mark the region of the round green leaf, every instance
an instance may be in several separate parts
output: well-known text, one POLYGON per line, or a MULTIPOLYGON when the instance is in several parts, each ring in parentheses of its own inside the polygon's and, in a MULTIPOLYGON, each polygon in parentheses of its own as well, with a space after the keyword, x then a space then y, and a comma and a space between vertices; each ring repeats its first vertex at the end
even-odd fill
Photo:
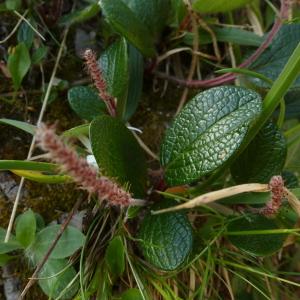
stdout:
POLYGON ((35 237, 36 231, 36 218, 34 212, 30 209, 29 209, 18 217, 16 225, 16 238, 20 244, 26 248, 27 247, 33 242, 35 237))
POLYGON ((119 33, 127 39, 136 47, 146 56, 153 56, 155 53, 153 38, 147 27, 122 0, 101 0, 100 3, 103 13, 113 28, 119 33))
POLYGON ((7 65, 9 70, 12 77, 13 82, 15 90, 19 88, 24 77, 28 71, 30 67, 31 63, 30 57, 28 49, 24 43, 22 42, 17 45, 9 56, 7 65))
MULTIPOLYGON (((83 246, 85 240, 85 236, 77 229, 71 226, 68 226, 62 235, 50 256, 50 259, 59 259, 68 257, 72 255, 76 251, 83 246)), ((34 242, 28 250, 29 255, 32 260, 34 264, 38 263, 43 257, 46 253, 56 237, 62 225, 51 225, 39 231, 34 242)))
MULTIPOLYGON (((157 268, 168 271, 174 270, 181 266, 187 258, 192 250, 193 240, 193 231, 187 217, 184 213, 179 213, 169 213, 157 215, 152 215, 148 213, 142 222, 139 233, 140 245, 144 256, 146 260, 157 268)), ((157 210, 157 206, 152 208, 157 210)))
POLYGON ((275 221, 264 216, 260 215, 254 215, 252 216, 245 216, 239 219, 237 219, 229 223, 228 228, 228 233, 237 232, 242 232, 238 235, 228 235, 228 238, 233 245, 239 249, 248 253, 255 256, 265 256, 270 255, 282 248, 284 241, 288 234, 243 234, 243 231, 253 231, 270 230, 279 229, 275 221))
POLYGON ((272 176, 280 174, 285 163, 287 152, 287 148, 285 139, 281 132, 272 122, 266 124, 252 141, 247 148, 238 158, 231 167, 231 172, 234 179, 237 183, 255 182, 264 183, 268 183, 272 176))
POLYGON ((100 98, 96 90, 89 87, 83 86, 72 87, 68 92, 68 100, 71 107, 77 114, 77 115, 83 119, 90 121, 96 117, 105 113, 106 113, 106 107, 104 103, 100 98))
POLYGON ((143 197, 146 183, 146 163, 143 151, 132 134, 120 120, 107 116, 102 116, 92 121, 90 128, 90 137, 92 150, 98 165, 105 175, 115 179, 122 185, 130 185, 129 189, 138 198, 143 197))
POLYGON ((64 300, 71 299, 77 293, 79 286, 78 281, 76 281, 65 291, 66 287, 69 285, 76 275, 75 267, 69 266, 69 261, 65 260, 48 259, 40 272, 38 277, 42 279, 38 280, 39 285, 43 291, 48 297, 52 299, 57 299, 63 291, 63 293, 60 299, 64 300))
POLYGON ((228 86, 222 86, 207 90, 197 95, 189 102, 175 119, 171 127, 167 130, 165 138, 161 148, 161 163, 165 170, 165 176, 166 180, 169 185, 178 185, 192 182, 196 180, 200 177, 215 170, 226 162, 239 147, 243 140, 246 134, 250 124, 259 114, 261 110, 261 99, 260 95, 253 91, 242 87, 228 86))
POLYGON ((123 0, 134 13, 136 17, 142 21, 146 25, 150 32, 153 37, 157 38, 163 29, 167 22, 170 14, 171 8, 171 0, 123 0))

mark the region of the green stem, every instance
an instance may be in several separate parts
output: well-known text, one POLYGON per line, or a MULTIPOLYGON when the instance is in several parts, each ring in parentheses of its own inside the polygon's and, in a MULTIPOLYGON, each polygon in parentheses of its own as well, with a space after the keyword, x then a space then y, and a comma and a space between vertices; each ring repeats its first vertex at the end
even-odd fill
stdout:
POLYGON ((289 138, 295 135, 298 135, 300 132, 300 124, 297 124, 297 125, 286 131, 284 135, 285 135, 286 138, 289 138))
POLYGON ((289 59, 283 70, 278 77, 267 94, 264 100, 263 105, 263 110, 261 115, 256 123, 250 130, 246 140, 247 146, 249 143, 271 116, 275 109, 279 104, 281 100, 298 76, 300 71, 300 42, 289 59))
POLYGON ((282 129, 284 123, 286 111, 286 106, 284 98, 283 97, 280 101, 280 107, 279 116, 277 121, 277 125, 279 129, 282 129))
POLYGON ((236 67, 238 68, 226 68, 215 71, 215 73, 221 73, 219 74, 230 73, 236 73, 249 76, 252 77, 257 78, 271 85, 273 84, 273 81, 264 75, 260 73, 244 68, 240 68, 236 67))

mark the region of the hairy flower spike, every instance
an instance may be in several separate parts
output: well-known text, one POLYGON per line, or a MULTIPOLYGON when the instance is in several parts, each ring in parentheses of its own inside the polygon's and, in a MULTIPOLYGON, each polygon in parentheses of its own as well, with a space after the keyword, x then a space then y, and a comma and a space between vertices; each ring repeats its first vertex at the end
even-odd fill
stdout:
POLYGON ((282 177, 280 176, 273 176, 270 181, 269 183, 269 187, 271 192, 271 200, 267 202, 266 206, 262 209, 262 213, 265 215, 271 215, 277 213, 281 205, 283 199, 285 195, 284 188, 284 181, 282 177))
POLYGON ((103 74, 97 62, 96 58, 96 54, 90 49, 86 49, 83 55, 83 57, 85 60, 88 71, 94 82, 94 84, 98 91, 100 97, 105 103, 107 107, 108 111, 111 116, 115 116, 116 114, 116 107, 115 100, 112 96, 108 94, 107 89, 107 85, 104 79, 103 74))
POLYGON ((89 165, 85 159, 79 157, 75 151, 64 144, 64 143, 55 133, 54 126, 47 126, 42 123, 36 132, 36 140, 40 148, 49 153, 51 160, 59 164, 61 171, 67 173, 73 177, 74 181, 91 194, 96 194, 100 200, 107 200, 109 205, 116 205, 125 206, 142 204, 143 201, 136 200, 131 197, 131 194, 122 189, 122 188, 108 178, 103 176, 98 176, 96 170, 89 165))

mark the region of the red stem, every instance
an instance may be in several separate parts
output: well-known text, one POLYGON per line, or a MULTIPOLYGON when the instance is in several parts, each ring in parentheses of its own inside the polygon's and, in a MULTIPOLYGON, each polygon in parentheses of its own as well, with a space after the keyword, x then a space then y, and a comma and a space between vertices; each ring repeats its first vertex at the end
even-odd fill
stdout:
MULTIPOLYGON (((190 80, 180 79, 174 76, 170 76, 164 73, 159 72, 155 72, 155 75, 160 78, 172 81, 180 85, 191 88, 211 87, 221 85, 235 80, 237 75, 233 73, 228 73, 212 79, 204 80, 190 80)), ((282 20, 287 18, 290 5, 290 0, 281 0, 281 5, 280 14, 273 26, 267 37, 257 50, 248 58, 241 64, 237 67, 243 68, 248 66, 256 60, 264 51, 264 50, 268 48, 276 34, 277 34, 282 24, 282 20)))

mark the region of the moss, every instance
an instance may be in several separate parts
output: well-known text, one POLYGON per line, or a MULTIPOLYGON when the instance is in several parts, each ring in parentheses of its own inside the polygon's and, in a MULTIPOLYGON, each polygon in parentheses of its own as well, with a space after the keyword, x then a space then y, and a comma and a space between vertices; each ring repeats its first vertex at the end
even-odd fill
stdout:
POLYGON ((36 212, 42 215, 46 222, 50 222, 54 219, 56 219, 60 216, 62 212, 69 212, 72 208, 79 197, 86 197, 86 194, 78 189, 74 184, 43 184, 27 181, 26 186, 29 194, 26 202, 26 206, 32 208, 36 212))

